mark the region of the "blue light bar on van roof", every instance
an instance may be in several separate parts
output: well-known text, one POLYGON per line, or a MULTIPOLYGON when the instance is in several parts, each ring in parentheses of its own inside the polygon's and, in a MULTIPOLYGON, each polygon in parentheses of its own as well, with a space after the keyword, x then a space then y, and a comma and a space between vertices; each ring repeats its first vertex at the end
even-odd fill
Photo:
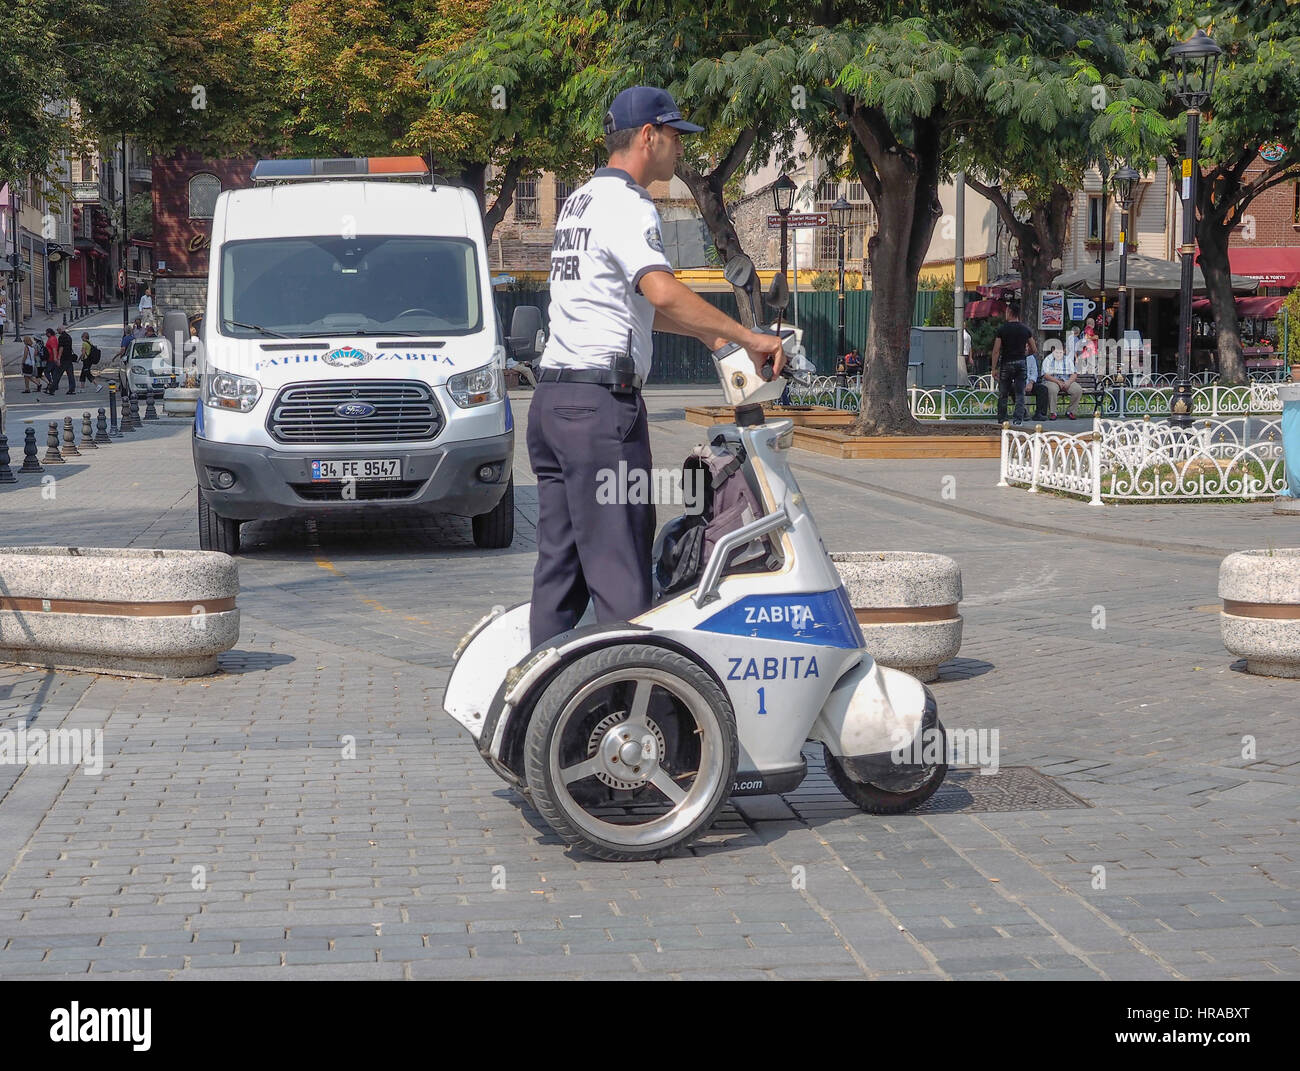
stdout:
POLYGON ((255 164, 252 174, 252 182, 300 181, 361 178, 428 178, 429 170, 423 159, 417 156, 399 157, 316 159, 284 159, 262 160, 255 164))

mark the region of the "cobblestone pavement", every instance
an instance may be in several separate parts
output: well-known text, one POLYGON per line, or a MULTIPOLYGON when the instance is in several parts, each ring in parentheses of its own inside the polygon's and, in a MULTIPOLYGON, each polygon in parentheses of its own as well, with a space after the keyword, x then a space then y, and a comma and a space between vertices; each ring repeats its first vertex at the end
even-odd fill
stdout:
MULTIPOLYGON (((565 849, 536 813, 494 776, 440 706, 453 646, 485 608, 529 597, 536 499, 522 444, 528 394, 518 396, 518 536, 509 551, 475 551, 466 520, 246 525, 240 642, 214 678, 166 682, 0 667, 0 728, 102 728, 103 774, 53 766, 0 766, 0 977, 318 978, 551 977, 1295 978, 1300 972, 1297 817, 1300 801, 1300 683, 1247 676, 1220 645, 1216 596, 1218 558, 1234 548, 1300 545, 1300 526, 1260 505, 1103 507, 995 487, 997 462, 841 462, 798 452, 795 467, 831 549, 923 549, 953 555, 964 571, 965 644, 934 687, 948 729, 998 729, 1003 778, 1029 766, 1069 792, 1062 807, 975 810, 983 786, 954 773, 943 805, 892 819, 859 814, 836 793, 812 749, 808 781, 794 794, 738 801, 690 853, 654 864, 604 864, 565 849)), ((62 468, 44 488, 32 476, 0 491, 6 543, 196 547, 188 426, 158 424, 62 468)), ((704 431, 683 423, 681 406, 717 392, 650 391, 656 458, 676 465, 704 431)), ((82 409, 35 400, 10 419, 50 420, 82 409)))

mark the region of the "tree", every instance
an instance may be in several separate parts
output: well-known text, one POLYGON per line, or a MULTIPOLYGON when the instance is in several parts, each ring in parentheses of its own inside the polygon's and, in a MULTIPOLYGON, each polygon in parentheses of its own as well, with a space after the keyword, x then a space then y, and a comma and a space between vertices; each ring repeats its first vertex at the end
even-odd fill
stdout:
MULTIPOLYGON (((1229 238, 1235 228, 1249 224, 1249 208, 1257 198, 1274 186, 1300 178, 1300 10, 1293 10, 1271 25, 1230 18, 1215 22, 1213 36, 1224 51, 1202 135, 1204 166, 1198 181, 1196 206, 1199 258, 1216 326, 1220 378, 1227 383, 1244 383, 1247 378, 1229 266, 1229 238), (1246 171, 1258 160, 1261 146, 1278 142, 1286 151, 1249 178, 1246 171)), ((1197 5, 1202 15, 1220 13, 1221 5, 1197 5)), ((1178 159, 1171 152, 1168 162, 1175 174, 1178 170, 1178 159)))
POLYGON ((412 138, 427 136, 434 145, 433 155, 461 174, 475 188, 484 207, 484 225, 489 239, 510 203, 519 177, 527 171, 550 170, 571 178, 594 153, 596 144, 589 115, 590 86, 596 81, 610 44, 608 12, 595 0, 526 0, 488 4, 478 25, 464 25, 444 42, 428 48, 421 75, 431 88, 431 110, 414 125, 412 138), (497 169, 496 197, 490 208, 486 203, 488 166, 497 169))

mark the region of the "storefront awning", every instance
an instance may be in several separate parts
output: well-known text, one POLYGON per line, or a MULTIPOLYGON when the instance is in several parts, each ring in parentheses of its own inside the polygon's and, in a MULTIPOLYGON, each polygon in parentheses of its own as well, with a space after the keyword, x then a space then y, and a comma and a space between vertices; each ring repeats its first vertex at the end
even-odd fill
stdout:
POLYGON ((1254 278, 1264 287, 1292 287, 1300 285, 1300 247, 1229 247, 1230 270, 1235 274, 1254 278))
MULTIPOLYGON (((1236 313, 1239 318, 1272 319, 1276 318, 1285 300, 1285 297, 1267 297, 1253 296, 1235 298, 1236 313)), ((1202 315, 1210 315, 1211 306, 1209 298, 1198 298, 1193 303, 1193 312, 1202 315)))
MULTIPOLYGON (((1127 285, 1130 291, 1159 295, 1178 295, 1181 287, 1181 265, 1179 261, 1167 261, 1140 255, 1130 255, 1127 259, 1127 285)), ((1057 276, 1053 282, 1054 287, 1092 294, 1100 292, 1100 264, 1090 263, 1085 266, 1057 276)), ((1232 267, 1231 285, 1235 292, 1250 292, 1258 288, 1258 281, 1237 273, 1234 260, 1232 267)), ((1108 293, 1115 294, 1119 276, 1119 259, 1117 255, 1106 260, 1106 281, 1108 293)), ((1196 266, 1193 275, 1193 292, 1204 292, 1205 284, 1201 268, 1196 266)))
POLYGON ((1007 312, 1007 305, 1001 300, 986 298, 968 304, 965 309, 965 318, 970 319, 981 319, 996 316, 1005 316, 1007 312))

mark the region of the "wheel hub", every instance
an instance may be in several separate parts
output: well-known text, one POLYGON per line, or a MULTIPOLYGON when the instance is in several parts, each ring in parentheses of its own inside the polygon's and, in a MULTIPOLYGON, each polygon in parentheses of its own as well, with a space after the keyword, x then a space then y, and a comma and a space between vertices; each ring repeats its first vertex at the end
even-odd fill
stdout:
POLYGON ((625 712, 617 712, 606 717, 593 729, 588 742, 588 754, 600 761, 595 776, 603 783, 613 788, 629 790, 643 786, 658 771, 665 748, 665 741, 662 731, 652 719, 631 720, 625 712))

